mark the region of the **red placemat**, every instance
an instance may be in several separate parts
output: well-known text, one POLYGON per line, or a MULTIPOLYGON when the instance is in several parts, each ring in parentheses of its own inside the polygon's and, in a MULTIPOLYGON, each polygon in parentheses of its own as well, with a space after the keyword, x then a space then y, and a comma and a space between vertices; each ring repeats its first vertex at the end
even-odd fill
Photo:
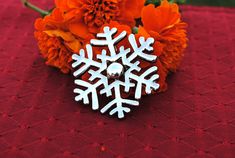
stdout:
MULTIPOLYGON (((184 19, 189 23, 189 47, 186 52, 185 58, 179 71, 169 78, 169 88, 167 92, 159 95, 148 96, 142 99, 141 106, 128 115, 125 120, 120 120, 103 115, 98 112, 91 111, 89 107, 76 103, 72 92, 74 87, 72 76, 62 74, 58 71, 45 65, 40 55, 35 41, 33 37, 33 23, 38 14, 23 8, 19 1, 10 0, 0 3, 0 73, 0 158, 63 158, 67 157, 82 158, 161 158, 235 158, 235 75, 234 71, 235 47, 235 9, 183 6, 182 11, 184 19)), ((39 5, 49 7, 53 5, 42 0, 39 5)))

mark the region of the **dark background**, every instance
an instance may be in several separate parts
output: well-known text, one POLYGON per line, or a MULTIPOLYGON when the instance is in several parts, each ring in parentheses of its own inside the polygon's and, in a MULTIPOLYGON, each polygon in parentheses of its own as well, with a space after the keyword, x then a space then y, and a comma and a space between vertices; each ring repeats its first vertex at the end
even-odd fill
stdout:
POLYGON ((229 6, 227 7, 231 6, 231 7, 233 6, 234 8, 235 4, 235 0, 186 0, 186 4, 199 5, 215 6, 229 6))
MULTIPOLYGON (((188 4, 192 5, 207 6, 220 6, 231 7, 235 7, 235 0, 167 0, 170 2, 177 2, 179 4, 188 4)), ((146 0, 146 4, 147 4, 151 3, 156 5, 157 6, 159 5, 161 0, 146 0)))

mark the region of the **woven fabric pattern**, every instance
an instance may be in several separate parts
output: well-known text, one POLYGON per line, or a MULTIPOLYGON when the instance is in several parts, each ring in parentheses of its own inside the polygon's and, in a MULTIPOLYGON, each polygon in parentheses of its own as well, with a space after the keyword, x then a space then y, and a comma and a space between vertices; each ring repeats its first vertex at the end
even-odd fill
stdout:
MULTIPOLYGON (((235 158, 235 69, 234 65, 235 53, 235 9, 182 6, 183 19, 189 23, 189 45, 183 62, 178 72, 168 77, 169 87, 167 92, 159 95, 147 96, 142 99, 141 106, 137 108, 122 121, 93 111, 87 106, 75 102, 73 91, 74 87, 72 75, 62 75, 59 71, 45 65, 43 60, 40 56, 33 34, 33 21, 39 15, 22 7, 20 3, 13 0, 1 2, 0 19, 0 98, 0 158, 143 158, 235 158)), ((38 5, 50 8, 52 4, 42 0, 38 5)))

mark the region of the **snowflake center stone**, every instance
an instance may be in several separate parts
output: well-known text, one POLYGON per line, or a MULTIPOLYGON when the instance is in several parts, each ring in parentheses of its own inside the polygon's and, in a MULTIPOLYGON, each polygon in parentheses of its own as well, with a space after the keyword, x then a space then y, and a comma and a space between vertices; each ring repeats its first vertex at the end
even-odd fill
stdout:
POLYGON ((122 75, 123 75, 124 69, 123 65, 119 64, 121 63, 114 62, 112 63, 111 63, 108 67, 106 71, 107 71, 107 76, 108 78, 117 79, 122 75))

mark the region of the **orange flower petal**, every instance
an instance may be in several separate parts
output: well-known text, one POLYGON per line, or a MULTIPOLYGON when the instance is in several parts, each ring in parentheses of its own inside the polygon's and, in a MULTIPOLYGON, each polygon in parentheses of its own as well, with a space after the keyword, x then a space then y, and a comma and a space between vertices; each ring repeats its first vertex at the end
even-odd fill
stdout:
POLYGON ((44 20, 46 21, 44 22, 49 22, 56 23, 56 24, 60 23, 64 21, 64 18, 62 13, 60 9, 56 8, 55 8, 50 15, 46 16, 45 16, 44 20))
POLYGON ((51 37, 61 37, 63 40, 68 41, 74 41, 75 39, 75 38, 70 32, 66 32, 59 30, 48 30, 43 32, 45 32, 45 33, 51 37))
POLYGON ((71 49, 74 53, 78 53, 81 48, 82 47, 80 42, 77 40, 76 40, 69 42, 65 42, 65 45, 71 49))
POLYGON ((43 24, 43 19, 42 18, 38 18, 38 20, 37 18, 34 24, 36 30, 43 30, 45 26, 44 22, 43 24))
POLYGON ((59 37, 63 39, 66 46, 70 48, 73 52, 78 52, 81 47, 81 45, 79 41, 77 40, 76 39, 70 32, 66 32, 59 30, 46 30, 48 31, 44 31, 48 36, 53 37, 59 37))
POLYGON ((143 28, 145 27, 139 26, 137 35, 146 37, 150 37, 149 33, 143 28))
POLYGON ((128 34, 132 32, 130 27, 127 25, 120 24, 119 22, 115 21, 111 21, 110 23, 106 24, 103 25, 100 30, 102 32, 104 27, 107 26, 111 27, 109 28, 114 28, 114 27, 118 29, 118 32, 126 31, 128 34))
POLYGON ((74 34, 83 39, 86 39, 89 35, 90 34, 87 27, 84 23, 80 22, 76 23, 71 23, 68 25, 68 29, 74 34))
POLYGON ((83 2, 80 0, 81 1, 77 0, 66 0, 68 1, 67 4, 69 8, 78 8, 82 7, 83 2))
POLYGON ((67 1, 69 0, 55 0, 55 4, 56 8, 59 8, 63 10, 68 10, 69 8, 67 4, 67 1))
POLYGON ((152 4, 144 7, 141 14, 142 14, 142 20, 144 27, 148 30, 154 30, 158 32, 160 32, 167 28, 171 27, 177 23, 181 22, 180 21, 180 15, 179 10, 177 4, 170 4, 167 0, 163 0, 160 6, 156 8, 152 4))
POLYGON ((137 19, 138 18, 141 16, 141 11, 144 6, 145 0, 124 0, 124 5, 125 3, 123 10, 122 8, 122 12, 124 12, 124 13, 128 12, 132 14, 133 18, 137 19))

